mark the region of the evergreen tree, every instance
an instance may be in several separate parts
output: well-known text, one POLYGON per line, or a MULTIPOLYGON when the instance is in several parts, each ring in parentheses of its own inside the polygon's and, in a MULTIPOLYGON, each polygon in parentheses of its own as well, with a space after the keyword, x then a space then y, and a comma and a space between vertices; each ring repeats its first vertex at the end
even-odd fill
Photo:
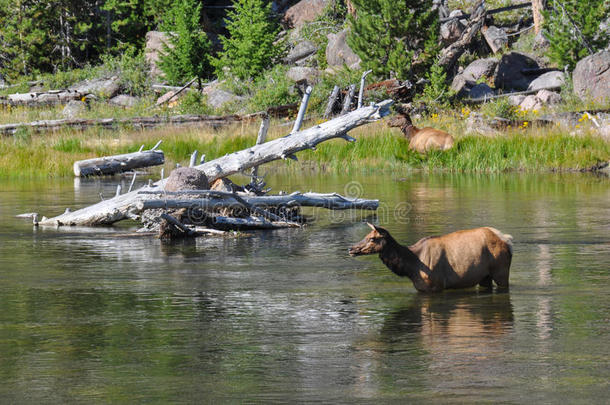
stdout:
POLYGON ((577 0, 550 0, 548 4, 549 8, 545 14, 545 26, 550 43, 549 56, 552 61, 562 68, 567 65, 572 70, 578 61, 591 53, 589 46, 594 53, 604 48, 609 42, 608 34, 600 31, 600 23, 605 20, 610 12, 610 3, 606 0, 591 0, 587 1, 577 0), (574 25, 579 29, 579 33, 574 25))
POLYGON ((169 45, 164 45, 164 51, 160 57, 159 66, 163 72, 166 80, 173 84, 179 84, 196 77, 201 83, 201 79, 211 76, 210 56, 211 44, 201 25, 201 9, 202 5, 195 0, 178 0, 173 5, 167 15, 162 27, 169 37, 169 45))
POLYGON ((364 68, 373 70, 375 74, 383 76, 394 74, 398 79, 407 79, 412 78, 414 73, 422 71, 433 62, 437 47, 438 15, 437 11, 432 9, 432 0, 350 0, 355 11, 355 15, 349 14, 350 32, 348 39, 348 44, 362 59, 364 68))
POLYGON ((234 10, 228 12, 228 16, 225 20, 230 37, 220 37, 223 46, 223 50, 216 59, 212 62, 219 76, 224 75, 223 68, 228 68, 232 74, 242 79, 259 75, 263 70, 270 66, 277 53, 274 42, 280 27, 271 15, 271 3, 264 4, 263 0, 234 0, 234 10))

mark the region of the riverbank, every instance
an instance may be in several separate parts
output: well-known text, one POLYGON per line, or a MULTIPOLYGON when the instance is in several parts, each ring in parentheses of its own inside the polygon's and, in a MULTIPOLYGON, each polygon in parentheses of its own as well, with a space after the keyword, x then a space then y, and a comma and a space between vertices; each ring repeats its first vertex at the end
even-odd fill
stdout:
MULTIPOLYGON (((358 141, 354 143, 336 140, 320 144, 316 150, 298 153, 299 162, 288 161, 272 163, 276 167, 285 167, 289 170, 301 170, 305 167, 327 171, 340 172, 359 170, 390 170, 394 171, 425 170, 440 170, 474 172, 529 171, 560 171, 585 170, 603 162, 610 162, 610 141, 585 130, 577 134, 571 134, 559 128, 539 128, 513 129, 494 136, 460 135, 465 132, 462 120, 443 120, 441 125, 456 136, 456 145, 448 151, 434 151, 425 156, 409 150, 407 141, 397 129, 388 129, 384 122, 371 124, 351 132, 358 141)), ((223 128, 219 130, 208 128, 163 128, 146 131, 125 129, 118 131, 93 130, 37 134, 24 131, 12 136, 0 138, 0 178, 26 178, 71 177, 73 161, 89 158, 137 151, 143 143, 145 148, 152 147, 159 139, 163 140, 161 147, 166 157, 166 173, 177 164, 186 165, 192 152, 197 149, 208 160, 255 145, 258 122, 223 128)), ((270 140, 285 135, 289 128, 274 122, 269 134, 270 140)), ((153 168, 153 173, 159 172, 161 168, 153 168)))

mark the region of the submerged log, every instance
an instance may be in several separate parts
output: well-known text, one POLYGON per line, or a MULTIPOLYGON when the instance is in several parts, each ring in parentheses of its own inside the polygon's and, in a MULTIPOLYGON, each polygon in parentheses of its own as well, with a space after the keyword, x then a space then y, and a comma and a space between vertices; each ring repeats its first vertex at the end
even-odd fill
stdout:
POLYGON ((139 168, 161 165, 164 163, 164 155, 162 151, 153 149, 145 151, 140 151, 126 154, 95 158, 80 161, 76 161, 73 166, 75 176, 80 177, 110 175, 115 174, 139 168))
MULTIPOLYGON (((308 129, 227 155, 195 167, 204 172, 210 182, 220 178, 229 176, 259 165, 280 159, 284 159, 297 152, 308 149, 314 149, 319 143, 336 138, 342 138, 349 141, 354 139, 347 135, 348 131, 354 128, 379 119, 389 114, 389 109, 392 104, 392 100, 385 101, 365 107, 308 129)), ((129 218, 137 202, 141 200, 136 190, 96 204, 51 218, 44 218, 39 224, 46 225, 83 225, 87 226, 106 225, 129 218)), ((155 191, 163 188, 166 180, 160 180, 152 186, 146 186, 138 191, 155 191)))

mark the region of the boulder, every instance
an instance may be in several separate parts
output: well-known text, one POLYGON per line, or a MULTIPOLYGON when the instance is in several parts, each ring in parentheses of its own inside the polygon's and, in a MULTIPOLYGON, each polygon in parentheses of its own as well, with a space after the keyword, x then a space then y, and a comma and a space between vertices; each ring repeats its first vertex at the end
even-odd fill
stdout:
POLYGON ((348 33, 347 29, 335 34, 328 34, 328 44, 326 50, 326 58, 329 66, 340 66, 346 65, 351 68, 355 68, 359 67, 361 60, 359 56, 355 54, 351 48, 347 44, 346 40, 348 33))
POLYGON ((103 98, 111 98, 117 95, 120 89, 119 80, 118 76, 114 76, 109 78, 102 78, 90 80, 85 80, 69 88, 83 94, 94 94, 103 98))
POLYGON ((583 100, 590 98, 599 102, 610 101, 610 49, 607 49, 586 57, 578 62, 573 72, 573 78, 574 92, 583 100))
POLYGON ((539 76, 531 82, 528 86, 528 90, 537 90, 547 88, 557 88, 562 86, 565 82, 565 74, 560 71, 550 71, 539 76))
POLYGON ((471 88, 476 85, 476 81, 466 80, 465 75, 459 74, 453 78, 452 83, 450 87, 459 97, 466 97, 469 93, 471 88))
POLYGON ((553 105, 558 104, 562 101, 562 97, 559 93, 544 89, 539 91, 536 95, 537 98, 544 104, 549 105, 553 105))
POLYGON ((296 4, 289 8, 284 15, 283 22, 290 27, 296 28, 298 30, 306 23, 314 20, 324 12, 325 7, 329 4, 330 0, 301 0, 296 4))
POLYGON ((520 106, 520 105, 526 97, 525 95, 514 95, 508 97, 509 104, 513 105, 514 106, 520 106))
POLYGON ((146 34, 145 57, 150 66, 151 75, 157 77, 162 75, 162 72, 157 65, 160 57, 160 53, 163 51, 163 47, 164 43, 167 43, 167 35, 165 32, 155 31, 150 31, 146 34))
POLYGON ((303 67, 297 66, 289 69, 286 75, 289 79, 298 82, 305 80, 309 84, 313 84, 317 82, 320 75, 320 71, 315 68, 307 67, 303 67))
POLYGON ((118 95, 109 100, 110 104, 112 104, 124 107, 133 107, 140 100, 136 97, 135 97, 128 95, 118 95))
POLYGON ((476 99, 485 97, 489 97, 494 95, 494 91, 485 83, 479 83, 481 84, 477 84, 470 89, 469 94, 470 98, 476 99))
POLYGON ((165 191, 197 190, 205 190, 209 189, 209 185, 207 177, 203 172, 191 167, 181 167, 173 170, 170 174, 165 185, 165 191))
POLYGON ((77 118, 80 114, 86 110, 86 103, 82 101, 72 100, 67 103, 62 112, 63 116, 68 119, 72 119, 77 118))
POLYGON ((481 30, 486 41, 490 47, 493 53, 496 53, 503 49, 508 48, 508 36, 504 30, 495 26, 490 26, 481 30))
POLYGON ((478 59, 470 63, 464 70, 461 74, 462 74, 467 81, 477 82, 479 80, 485 77, 493 77, 494 73, 499 62, 496 58, 486 58, 484 59, 478 59))
POLYGON ((535 36, 534 41, 534 49, 543 50, 544 50, 548 49, 550 45, 550 41, 548 39, 544 34, 542 30, 535 36))
POLYGON ((534 95, 528 95, 530 96, 526 96, 520 104, 520 108, 525 111, 538 110, 540 110, 544 106, 540 99, 539 99, 534 95))
POLYGON ((310 41, 305 40, 297 43, 290 51, 284 59, 284 63, 291 64, 296 63, 301 60, 315 53, 319 49, 316 45, 310 41))
POLYGON ((442 24, 440 28, 440 35, 442 40, 445 45, 448 45, 458 40, 465 28, 465 26, 460 20, 456 18, 448 21, 442 24))
POLYGON ((538 64, 535 60, 528 56, 517 52, 511 52, 502 56, 502 57, 495 71, 494 86, 497 89, 501 88, 508 90, 518 90, 522 91, 527 89, 532 80, 532 78, 523 74, 521 69, 534 68, 539 68, 538 64))
POLYGON ((215 87, 211 87, 206 89, 208 91, 204 91, 204 93, 207 97, 206 103, 215 109, 219 109, 227 104, 243 100, 243 97, 234 94, 225 90, 215 87))

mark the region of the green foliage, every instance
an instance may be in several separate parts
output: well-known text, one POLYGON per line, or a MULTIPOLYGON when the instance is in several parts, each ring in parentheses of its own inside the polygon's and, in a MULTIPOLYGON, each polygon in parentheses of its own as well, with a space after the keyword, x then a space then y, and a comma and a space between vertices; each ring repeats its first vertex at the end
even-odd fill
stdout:
POLYGON ((381 76, 394 76, 400 79, 412 79, 414 75, 425 70, 433 61, 437 50, 438 13, 432 9, 432 0, 408 0, 397 2, 390 0, 351 0, 356 9, 357 17, 348 16, 351 29, 347 44, 362 58, 364 68, 373 70, 374 74, 381 76))
POLYGON ((498 117, 513 120, 518 118, 517 115, 518 108, 510 104, 508 98, 503 97, 496 100, 488 102, 482 105, 479 111, 486 116, 492 118, 498 117))
POLYGON ((286 77, 287 67, 282 65, 277 65, 253 82, 250 91, 252 95, 248 103, 248 110, 255 111, 265 110, 269 107, 287 104, 297 101, 299 97, 294 90, 294 83, 286 77))
POLYGON ((426 76, 429 81, 429 83, 425 86, 421 100, 428 103, 435 104, 440 106, 449 104, 449 100, 451 93, 447 83, 446 73, 443 67, 438 64, 433 64, 426 76))
POLYGON ((225 68, 233 75, 242 79, 258 76, 271 65, 275 57, 279 56, 279 50, 273 45, 279 29, 277 22, 271 16, 271 3, 260 0, 234 0, 234 10, 228 11, 228 17, 225 21, 229 36, 220 36, 224 49, 212 62, 218 76, 226 76, 225 68))
POLYGON ((150 66, 143 51, 138 52, 135 48, 129 47, 121 55, 114 57, 107 55, 102 57, 103 64, 100 69, 104 75, 117 75, 119 78, 119 84, 123 93, 129 94, 133 96, 142 96, 148 94, 151 90, 150 66))
POLYGON ((342 30, 344 26, 347 10, 343 1, 331 1, 325 8, 322 14, 313 21, 304 25, 299 31, 299 36, 314 43, 318 48, 316 55, 316 61, 318 69, 325 69, 328 65, 326 59, 326 50, 328 43, 328 34, 332 33, 336 33, 342 30))
POLYGON ((163 53, 160 57, 159 66, 168 82, 177 85, 196 77, 200 80, 209 76, 211 71, 210 62, 210 56, 211 44, 201 24, 201 4, 197 4, 197 0, 179 0, 174 3, 167 15, 162 27, 169 37, 169 44, 165 44, 163 53))
POLYGON ((189 114, 208 115, 213 112, 211 108, 206 104, 205 100, 205 96, 198 91, 190 91, 180 99, 180 103, 178 108, 179 114, 189 114))
POLYGON ((601 22, 605 20, 610 12, 610 3, 606 0, 592 0, 588 1, 576 0, 550 0, 548 4, 549 9, 545 14, 545 26, 550 43, 549 56, 552 62, 561 67, 567 66, 572 70, 577 62, 590 53, 585 43, 589 44, 595 53, 608 45, 609 39, 607 33, 601 32, 599 28, 601 22), (573 22, 583 35, 579 35, 574 27, 573 22))

